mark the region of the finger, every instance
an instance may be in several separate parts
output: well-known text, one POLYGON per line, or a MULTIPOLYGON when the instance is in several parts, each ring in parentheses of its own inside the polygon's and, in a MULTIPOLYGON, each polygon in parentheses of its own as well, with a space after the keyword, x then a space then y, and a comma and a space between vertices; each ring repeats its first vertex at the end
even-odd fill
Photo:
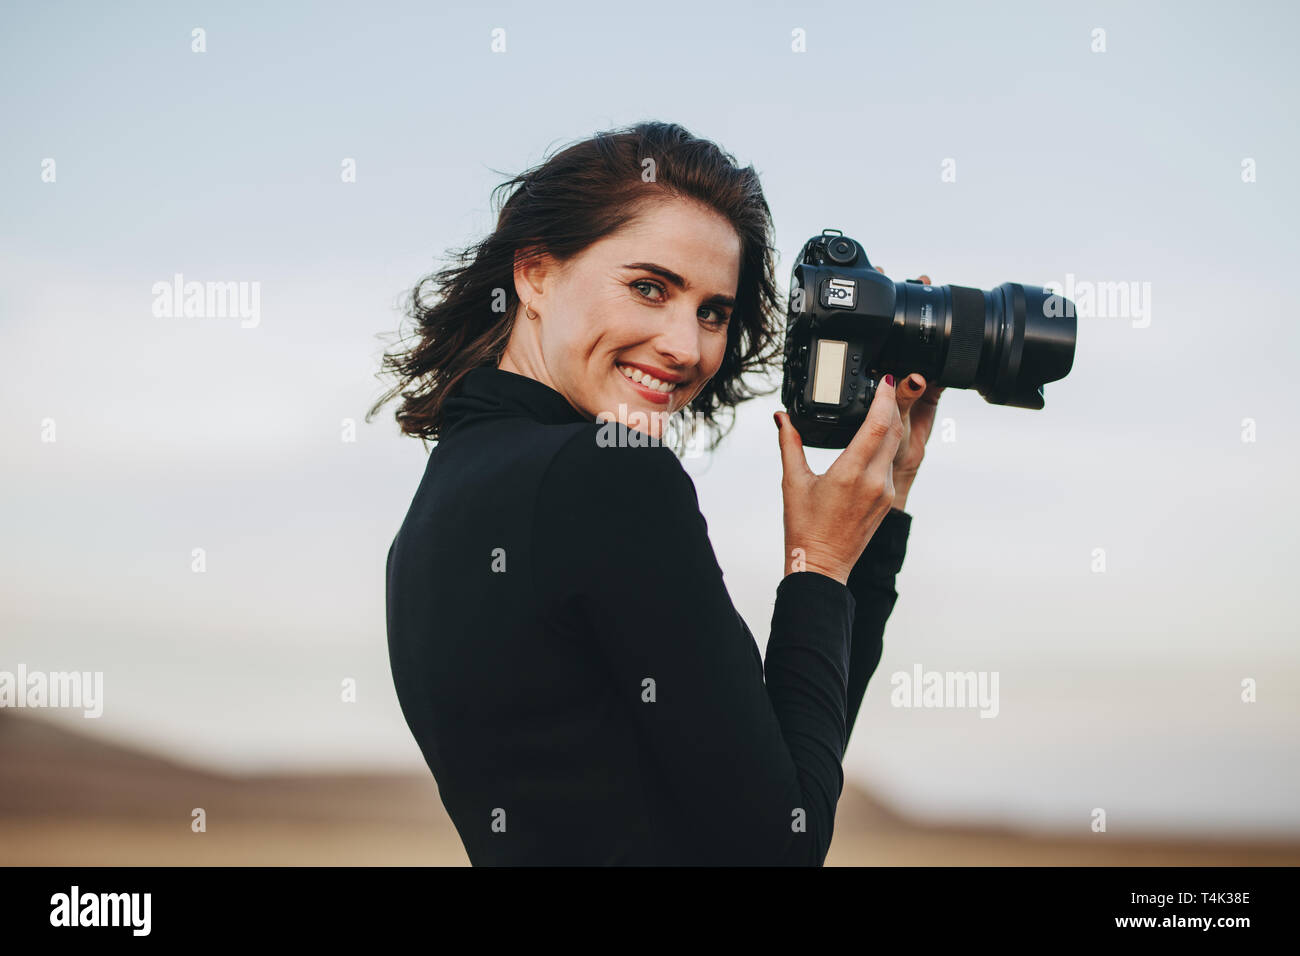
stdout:
POLYGON ((779 431, 779 438, 783 475, 787 480, 812 474, 811 468, 808 466, 800 435, 785 413, 778 411, 773 415, 779 431))
POLYGON ((931 285, 932 281, 928 275, 923 274, 916 279, 923 284, 927 285, 931 285))
POLYGON ((898 388, 898 405, 902 419, 906 421, 912 408, 921 398, 926 390, 926 381, 920 373, 912 373, 902 380, 898 388))
POLYGON ((930 385, 915 402, 915 406, 911 412, 911 422, 914 433, 920 432, 927 441, 937 413, 937 402, 945 387, 930 385))
POLYGON ((863 471, 876 459, 892 461, 901 440, 902 423, 897 402, 896 387, 889 381, 894 377, 890 375, 881 379, 864 421, 836 463, 845 462, 846 466, 863 471))

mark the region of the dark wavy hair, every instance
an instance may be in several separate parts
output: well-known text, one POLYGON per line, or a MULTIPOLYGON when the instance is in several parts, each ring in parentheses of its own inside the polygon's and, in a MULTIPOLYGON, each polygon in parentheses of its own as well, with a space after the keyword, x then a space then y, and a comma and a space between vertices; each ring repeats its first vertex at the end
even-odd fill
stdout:
POLYGON ((547 253, 562 263, 631 222, 645 202, 673 198, 693 199, 717 211, 733 225, 742 244, 739 283, 721 367, 687 408, 712 434, 711 451, 734 424, 734 407, 744 401, 773 392, 776 386, 756 389, 742 379, 748 372, 767 376, 777 369, 781 352, 782 304, 776 281, 771 213, 752 165, 741 169, 730 154, 676 124, 646 121, 570 144, 538 165, 503 182, 491 192, 494 204, 503 192, 509 193, 499 212, 495 231, 479 242, 453 254, 453 264, 420 280, 410 293, 404 313, 416 323, 416 334, 385 354, 379 376, 397 379, 366 415, 367 423, 391 399, 402 396, 395 417, 403 433, 434 441, 440 437, 444 401, 471 368, 498 364, 521 306, 514 287, 515 258, 547 253), (718 415, 727 409, 725 428, 718 415))

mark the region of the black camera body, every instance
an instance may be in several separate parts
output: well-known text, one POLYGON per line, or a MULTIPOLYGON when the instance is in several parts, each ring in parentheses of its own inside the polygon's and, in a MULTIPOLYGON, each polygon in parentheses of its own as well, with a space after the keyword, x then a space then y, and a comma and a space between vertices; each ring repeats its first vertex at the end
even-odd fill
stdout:
POLYGON ((1040 287, 1008 282, 991 291, 949 285, 931 286, 914 279, 897 283, 874 269, 860 243, 829 228, 806 242, 792 271, 787 319, 782 400, 805 446, 845 448, 861 425, 884 374, 894 374, 896 382, 916 371, 932 385, 977 389, 989 403, 1035 409, 1044 408, 1043 384, 1063 378, 1072 368, 1077 330, 1074 303, 1040 287))

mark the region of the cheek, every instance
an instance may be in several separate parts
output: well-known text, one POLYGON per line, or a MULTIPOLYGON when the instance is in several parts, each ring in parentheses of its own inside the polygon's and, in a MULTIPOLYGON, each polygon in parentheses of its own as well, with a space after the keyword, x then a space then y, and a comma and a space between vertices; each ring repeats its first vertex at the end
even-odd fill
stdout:
POLYGON ((584 306, 584 310, 578 317, 581 330, 582 346, 591 359, 606 360, 613 354, 621 352, 645 340, 653 331, 653 325, 647 309, 639 309, 623 295, 615 292, 591 298, 584 306))
POLYGON ((599 345, 602 335, 601 304, 588 298, 558 305, 543 328, 543 347, 549 365, 561 364, 568 367, 581 366, 599 345))
POLYGON ((718 371, 726 355, 728 344, 728 334, 723 333, 711 336, 703 354, 707 356, 705 363, 710 378, 718 371))

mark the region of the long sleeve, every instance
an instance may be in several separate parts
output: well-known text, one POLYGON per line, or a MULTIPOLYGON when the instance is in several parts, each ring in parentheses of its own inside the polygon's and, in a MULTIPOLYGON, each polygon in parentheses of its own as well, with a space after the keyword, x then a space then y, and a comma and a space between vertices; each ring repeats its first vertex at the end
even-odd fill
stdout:
POLYGON ((851 589, 827 576, 808 571, 787 575, 776 589, 764 680, 763 664, 753 638, 730 599, 699 508, 694 485, 675 456, 666 447, 598 447, 590 431, 582 431, 557 453, 539 487, 535 531, 535 586, 552 613, 581 622, 581 633, 614 686, 614 704, 630 715, 639 740, 681 814, 675 842, 692 847, 692 858, 715 864, 822 864, 830 845, 836 807, 843 785, 850 642, 855 602, 851 589))
POLYGON ((878 666, 882 655, 885 624, 895 605, 898 595, 895 589, 895 579, 902 567, 912 518, 904 511, 892 509, 882 521, 849 576, 848 584, 856 603, 852 634, 848 688, 847 740, 853 729, 868 682, 878 666))

